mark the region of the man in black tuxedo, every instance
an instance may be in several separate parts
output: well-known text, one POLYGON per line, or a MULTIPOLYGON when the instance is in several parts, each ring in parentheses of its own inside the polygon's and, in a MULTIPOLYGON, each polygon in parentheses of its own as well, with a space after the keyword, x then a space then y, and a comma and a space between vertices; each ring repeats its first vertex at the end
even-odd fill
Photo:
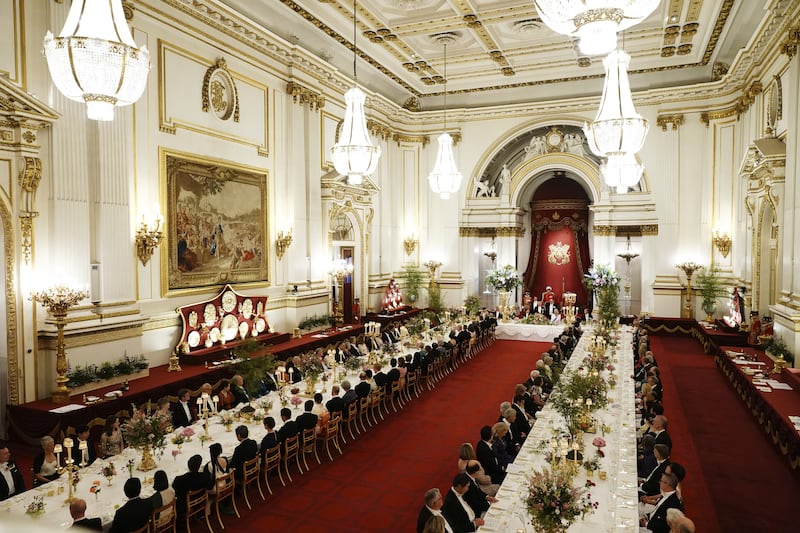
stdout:
POLYGON ((189 398, 190 391, 186 388, 183 388, 178 391, 178 402, 173 405, 171 410, 173 423, 176 427, 187 427, 197 420, 197 415, 195 410, 190 403, 189 398))
POLYGON ((116 511, 109 533, 126 533, 140 529, 149 521, 152 510, 152 502, 148 499, 144 500, 140 498, 141 488, 141 479, 134 477, 127 479, 124 485, 124 492, 128 500, 125 504, 116 511))
POLYGON ((230 470, 236 468, 234 477, 237 481, 241 481, 243 472, 243 464, 247 461, 254 459, 258 453, 258 445, 254 440, 249 438, 249 431, 246 425, 238 425, 235 430, 236 437, 239 443, 234 450, 234 452, 228 464, 230 470))
POLYGON ((677 495, 676 489, 678 482, 677 477, 673 474, 665 473, 662 474, 659 482, 661 494, 660 500, 656 503, 654 508, 640 523, 645 526, 654 533, 667 533, 671 530, 666 520, 667 510, 673 508, 683 510, 683 507, 677 495))
POLYGON ((481 428, 481 439, 476 446, 476 457, 486 473, 491 479, 493 484, 501 484, 505 477, 505 472, 500 465, 496 456, 491 447, 492 431, 491 426, 485 426, 481 428))
MULTIPOLYGON (((331 399, 326 402, 325 406, 332 418, 333 418, 336 413, 341 413, 345 407, 345 403, 342 397, 339 396, 340 392, 340 387, 337 385, 333 385, 331 391, 331 399)), ((342 385, 346 382, 348 386, 348 391, 352 392, 354 396, 356 394, 352 391, 350 391, 350 384, 345 380, 342 385)))
POLYGON ((455 533, 470 532, 476 531, 480 526, 484 525, 484 520, 477 515, 466 500, 465 496, 469 488, 471 482, 469 476, 465 473, 460 473, 455 476, 451 489, 447 492, 442 510, 442 512, 446 519, 453 529, 455 533))
POLYGON ((447 521, 441 511, 444 500, 438 488, 433 488, 426 491, 424 498, 425 504, 421 509, 418 515, 417 528, 417 533, 422 533, 428 520, 433 516, 441 516, 445 521, 445 529, 446 533, 454 533, 454 531, 447 521))
MULTIPOLYGON (((346 411, 346 409, 349 405, 351 403, 358 401, 359 396, 357 392, 353 389, 351 384, 349 380, 343 380, 342 383, 342 389, 345 391, 341 398, 342 400, 342 411, 346 411)), ((328 405, 328 410, 331 411, 331 409, 328 405)))
POLYGON ((23 477, 18 467, 15 462, 10 459, 11 453, 8 446, 5 442, 0 441, 0 501, 4 500, 12 496, 20 493, 26 490, 23 477))
POLYGON ((491 503, 497 502, 497 499, 483 492, 473 475, 477 475, 481 468, 480 462, 472 462, 467 464, 466 473, 470 477, 470 482, 468 490, 464 498, 471 507, 477 516, 482 516, 489 508, 491 503))
POLYGON ((390 364, 391 368, 386 374, 386 384, 385 386, 388 393, 391 389, 391 385, 395 382, 400 380, 400 372, 397 366, 398 363, 396 358, 390 358, 390 364))
POLYGON ((459 345, 461 345, 466 342, 470 342, 471 336, 469 332, 461 326, 457 326, 457 330, 456 341, 459 345))
POLYGON ((307 429, 312 429, 316 427, 318 420, 318 415, 311 413, 314 406, 314 400, 307 400, 304 405, 304 412, 298 416, 296 420, 300 434, 307 429))
POLYGON ((280 412, 281 419, 284 423, 282 427, 278 431, 278 442, 282 444, 289 438, 299 434, 299 427, 295 421, 291 420, 291 410, 288 408, 282 408, 280 412))
POLYGON ((103 531, 102 526, 101 518, 86 518, 85 513, 87 505, 85 500, 77 498, 70 502, 69 509, 73 522, 71 528, 95 531, 103 531))
POLYGON ((658 444, 654 446, 654 453, 657 463, 653 469, 644 480, 639 488, 639 495, 650 496, 659 494, 660 490, 660 482, 661 476, 670 462, 669 458, 670 454, 669 448, 663 444, 658 444))
POLYGON ((653 418, 649 433, 653 435, 656 444, 662 444, 667 446, 671 453, 672 443, 671 438, 666 430, 668 423, 668 419, 663 415, 658 415, 653 418))
POLYGON ((84 442, 86 443, 85 450, 83 451, 83 455, 80 459, 79 463, 81 467, 91 465, 96 459, 96 448, 94 442, 89 437, 89 429, 88 425, 83 424, 76 427, 76 436, 79 443, 84 442))
POLYGON ((233 406, 235 407, 240 404, 244 403, 248 403, 250 400, 249 396, 243 385, 243 376, 236 374, 231 379, 232 386, 231 387, 231 391, 234 397, 233 406))
POLYGON ((358 398, 363 398, 368 396, 371 392, 371 388, 366 372, 362 371, 359 375, 360 383, 356 385, 355 390, 358 398))
POLYGON ((270 416, 266 416, 263 421, 264 427, 267 432, 261 442, 259 450, 264 458, 267 450, 274 447, 278 444, 278 435, 275 430, 276 422, 274 418, 270 416))
POLYGON ((187 461, 188 472, 175 477, 172 486, 175 492, 176 507, 179 524, 186 515, 186 499, 189 492, 200 489, 210 489, 213 485, 213 480, 206 474, 200 471, 203 459, 201 455, 195 454, 187 461))
POLYGON ((382 367, 380 363, 375 363, 373 366, 373 379, 378 387, 381 388, 385 387, 387 380, 387 375, 382 371, 382 367))

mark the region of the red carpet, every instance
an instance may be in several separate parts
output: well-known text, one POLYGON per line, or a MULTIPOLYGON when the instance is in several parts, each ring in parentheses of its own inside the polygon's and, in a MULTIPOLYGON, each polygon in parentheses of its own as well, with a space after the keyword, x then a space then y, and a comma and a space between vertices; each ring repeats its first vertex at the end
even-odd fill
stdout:
POLYGON ((541 353, 549 345, 529 342, 499 341, 440 382, 433 392, 426 392, 403 409, 345 446, 343 456, 312 466, 311 472, 299 477, 293 474, 294 483, 277 491, 258 512, 242 513, 242 518, 235 523, 236 530, 300 531, 304 533, 370 531, 413 531, 425 490, 435 486, 445 492, 456 472, 457 448, 463 441, 478 442, 480 426, 496 422, 499 402, 511 399, 514 384, 524 381, 541 353))
POLYGON ((665 410, 674 447, 672 459, 687 466, 687 476, 682 485, 687 514, 696 522, 697 531, 710 532, 765 531, 772 533, 797 531, 798 527, 794 516, 800 496, 800 485, 782 458, 715 365, 712 357, 704 354, 698 343, 692 339, 676 337, 651 337, 652 348, 662 372, 665 410))

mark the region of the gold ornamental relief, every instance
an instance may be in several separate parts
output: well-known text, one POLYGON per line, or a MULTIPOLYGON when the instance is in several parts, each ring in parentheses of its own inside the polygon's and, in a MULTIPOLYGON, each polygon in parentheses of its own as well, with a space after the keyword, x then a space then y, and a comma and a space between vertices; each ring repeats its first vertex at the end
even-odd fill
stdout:
POLYGON ((549 263, 559 266, 568 264, 570 261, 570 248, 569 244, 565 244, 560 241, 558 241, 554 244, 549 245, 548 260, 549 263))
POLYGON ((206 71, 203 82, 202 91, 202 112, 213 112, 220 120, 229 120, 232 116, 234 122, 239 122, 240 113, 237 88, 234 80, 227 68, 226 60, 220 57, 215 64, 206 71))

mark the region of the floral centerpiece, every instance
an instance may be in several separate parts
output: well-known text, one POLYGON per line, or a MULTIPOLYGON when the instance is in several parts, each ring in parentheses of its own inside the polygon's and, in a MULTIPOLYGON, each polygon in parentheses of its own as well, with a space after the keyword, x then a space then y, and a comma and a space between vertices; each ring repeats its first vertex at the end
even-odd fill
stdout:
POLYGON ((39 516, 45 512, 45 503, 42 496, 34 496, 32 501, 26 508, 26 513, 36 516, 39 516))
POLYGON ((298 396, 293 396, 290 401, 292 405, 296 408, 300 408, 299 407, 303 402, 303 400, 298 396))
POLYGON ((232 413, 226 412, 221 415, 221 423, 226 427, 226 431, 230 432, 232 426, 234 422, 234 417, 232 413))
POLYGON ((597 265, 589 269, 584 279, 587 289, 596 293, 597 297, 597 304, 598 318, 602 326, 610 329, 615 325, 620 313, 618 298, 620 279, 619 275, 609 267, 604 265, 597 265))
POLYGON ((116 470, 113 462, 111 462, 106 465, 102 467, 101 472, 103 476, 107 479, 109 487, 111 484, 112 479, 116 474, 116 470))
POLYGON ((521 285, 522 281, 516 269, 511 265, 505 265, 503 267, 489 271, 486 276, 485 282, 497 291, 504 291, 508 292, 512 291, 521 285))
POLYGON ((126 464, 126 467, 129 472, 129 478, 133 477, 133 470, 135 465, 135 461, 133 459, 129 459, 126 464))
POLYGON ((171 442, 176 445, 179 450, 185 441, 185 437, 180 433, 176 433, 171 437, 171 442))
POLYGON ((573 486, 571 478, 563 472, 545 469, 533 473, 530 479, 528 492, 526 496, 526 506, 531 517, 531 521, 537 532, 553 533, 565 532, 576 519, 592 512, 598 506, 597 502, 593 502, 586 488, 573 486))
POLYGON ((96 501, 101 491, 101 483, 99 480, 95 480, 90 487, 89 490, 90 493, 95 495, 96 501))
POLYGON ((195 430, 191 427, 187 426, 182 429, 180 434, 183 438, 185 442, 187 442, 191 441, 193 436, 195 435, 195 430))
POLYGON ((325 372, 325 368, 323 360, 315 351, 310 351, 300 355, 300 359, 297 366, 301 371, 306 384, 306 394, 313 394, 316 383, 325 372))
POLYGON ((152 456, 153 451, 158 454, 162 454, 167 442, 167 435, 172 432, 170 415, 156 412, 148 416, 144 411, 138 410, 134 412, 133 417, 121 426, 123 437, 126 443, 133 448, 141 450, 142 454, 142 459, 137 469, 144 471, 155 469, 156 464, 152 456))

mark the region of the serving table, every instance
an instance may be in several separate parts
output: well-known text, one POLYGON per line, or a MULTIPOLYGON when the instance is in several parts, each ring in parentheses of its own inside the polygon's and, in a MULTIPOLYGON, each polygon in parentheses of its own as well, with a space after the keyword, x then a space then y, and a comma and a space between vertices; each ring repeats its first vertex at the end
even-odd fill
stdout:
POLYGON ((501 340, 511 340, 535 342, 552 342, 556 336, 560 336, 564 329, 565 324, 545 325, 540 325, 516 323, 499 322, 495 329, 495 338, 501 340))
MULTIPOLYGON (((625 356, 632 341, 631 327, 623 326, 618 345, 620 356, 616 362, 617 387, 609 391, 607 407, 593 412, 598 434, 583 434, 584 455, 594 454, 593 439, 601 434, 602 425, 610 429, 604 436, 607 445, 603 450, 606 456, 600 459, 600 472, 605 472, 605 479, 600 479, 599 472, 588 478, 582 466, 574 479, 575 486, 582 487, 589 478, 596 486, 590 488, 591 499, 599 504, 595 511, 572 525, 568 531, 589 533, 627 531, 638 531, 638 509, 636 447, 636 431, 632 358, 625 356)), ((507 469, 507 475, 496 496, 499 502, 492 504, 485 516, 485 524, 479 531, 503 532, 534 532, 527 509, 528 478, 533 471, 549 467, 544 455, 555 430, 562 434, 566 427, 563 416, 548 402, 539 413, 533 428, 514 461, 507 469)), ((592 330, 586 330, 565 367, 573 372, 583 365, 583 358, 589 355, 587 349, 592 336, 592 330)))

